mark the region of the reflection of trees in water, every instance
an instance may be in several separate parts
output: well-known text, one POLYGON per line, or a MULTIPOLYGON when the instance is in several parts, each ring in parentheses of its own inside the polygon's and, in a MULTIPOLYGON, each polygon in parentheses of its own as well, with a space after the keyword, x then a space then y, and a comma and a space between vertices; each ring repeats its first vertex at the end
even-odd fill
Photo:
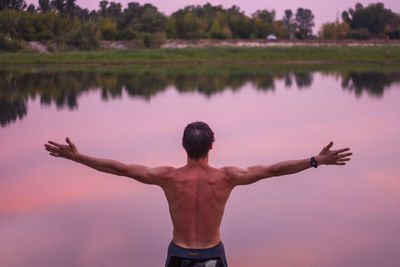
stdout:
POLYGON ((400 73, 393 73, 371 72, 350 72, 343 75, 342 84, 342 88, 349 90, 354 92, 356 96, 361 96, 365 92, 372 96, 382 97, 385 89, 389 87, 393 83, 400 82, 400 73))
POLYGON ((301 89, 302 88, 306 88, 311 86, 313 81, 313 73, 311 72, 297 72, 293 73, 286 73, 283 78, 285 83, 285 85, 288 89, 289 88, 292 86, 293 82, 293 76, 297 87, 297 88, 301 89))
POLYGON ((274 77, 272 73, 265 73, 265 74, 258 77, 254 77, 253 82, 253 84, 256 89, 264 91, 273 90, 275 89, 275 85, 274 80, 279 78, 277 77, 279 76, 274 77))
POLYGON ((27 109, 25 101, 18 99, 14 100, 0 99, 0 125, 3 127, 12 122, 14 122, 18 119, 22 119, 27 113, 27 109))
POLYGON ((28 72, 16 72, 0 71, 0 82, 1 86, 0 91, 0 99, 8 99, 12 101, 19 99, 25 101, 30 97, 34 98, 39 95, 41 104, 48 105, 54 102, 58 108, 62 108, 66 107, 73 109, 77 107, 77 98, 82 92, 86 91, 91 87, 95 85, 95 81, 93 78, 93 74, 87 73, 71 73, 67 72, 62 75, 56 73, 36 72, 38 73, 28 72))
POLYGON ((306 88, 311 86, 313 81, 313 74, 309 72, 299 72, 294 74, 297 87, 300 89, 301 88, 306 88))
MULTIPOLYGON (((190 73, 180 73, 175 76, 170 77, 170 83, 174 85, 179 92, 193 92, 197 91, 207 96, 211 96, 211 95, 224 90, 228 86, 230 79, 229 75, 225 73, 218 74, 214 73, 201 73, 197 74, 192 72, 190 73)), ((237 81, 241 87, 243 81, 237 81)), ((233 90, 238 87, 234 86, 233 90)))
POLYGON ((289 88, 292 86, 292 79, 290 73, 286 73, 285 75, 284 82, 285 80, 285 85, 288 89, 289 88))
MULTIPOLYGON (((164 90, 169 86, 174 86, 180 92, 198 92, 208 97, 216 93, 226 90, 236 91, 249 82, 258 90, 266 91, 275 89, 275 81, 282 80, 287 88, 295 84, 299 88, 306 88, 311 86, 313 81, 313 73, 304 71, 300 72, 275 72, 249 69, 242 67, 219 70, 218 68, 210 69, 199 69, 195 67, 188 66, 188 68, 179 70, 151 69, 126 72, 76 71, 4 71, 0 71, 0 122, 2 127, 18 119, 22 119, 27 113, 26 101, 30 98, 40 97, 41 104, 46 105, 55 104, 57 108, 65 108, 74 109, 78 107, 78 99, 82 93, 101 89, 101 97, 104 101, 121 97, 124 91, 129 96, 142 98, 148 100, 155 94, 164 90)), ((354 72, 338 73, 342 79, 342 86, 358 95, 365 91, 373 95, 382 95, 384 90, 392 83, 400 80, 400 73, 368 72, 360 73, 354 72)), ((337 72, 326 72, 326 75, 339 76, 337 72)))

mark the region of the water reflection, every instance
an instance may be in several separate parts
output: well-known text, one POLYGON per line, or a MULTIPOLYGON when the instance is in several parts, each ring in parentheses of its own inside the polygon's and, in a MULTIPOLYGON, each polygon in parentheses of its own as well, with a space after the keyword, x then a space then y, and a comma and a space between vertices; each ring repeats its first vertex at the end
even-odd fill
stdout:
POLYGON ((3 127, 7 125, 9 123, 14 122, 18 119, 22 119, 25 115, 26 117, 27 111, 26 102, 20 99, 12 100, 14 99, 0 99, 0 125, 3 127))
POLYGON ((1 72, 0 96, 6 127, 0 129, 1 150, 0 157, 0 266, 55 266, 59 267, 162 266, 171 236, 172 227, 164 194, 160 188, 141 184, 129 179, 97 172, 72 162, 49 157, 41 145, 50 138, 60 141, 67 135, 73 139, 82 153, 152 166, 163 165, 181 166, 187 160, 180 143, 183 127, 189 122, 197 119, 207 121, 216 133, 216 143, 209 158, 214 167, 231 165, 248 166, 311 156, 332 139, 338 147, 350 145, 355 154, 350 165, 340 168, 329 166, 308 170, 293 176, 275 178, 234 190, 226 208, 221 231, 230 267, 277 266, 281 267, 358 266, 398 266, 400 223, 400 167, 398 163, 400 127, 398 123, 400 87, 397 83, 399 70, 372 72, 379 79, 384 79, 377 91, 365 71, 323 69, 317 70, 301 66, 287 70, 250 66, 244 67, 154 67, 132 67, 83 69, 25 70, 9 70, 1 72), (22 123, 11 123, 23 117, 22 123))
POLYGON ((343 76, 342 83, 342 87, 350 91, 354 91, 357 96, 361 96, 365 92, 372 96, 382 97, 385 89, 389 88, 393 84, 391 83, 399 82, 400 78, 400 73, 394 73, 372 72, 349 72, 343 76))
MULTIPOLYGON (((58 109, 67 108, 72 110, 78 107, 78 97, 87 91, 101 90, 101 96, 104 101, 121 97, 124 91, 129 96, 142 98, 148 100, 154 95, 164 90, 170 86, 174 86, 179 92, 197 92, 208 97, 225 90, 237 91, 247 83, 252 83, 256 90, 265 91, 274 90, 276 81, 283 81, 286 87, 290 88, 294 85, 299 89, 309 88, 313 84, 314 71, 276 71, 266 70, 261 67, 257 68, 239 67, 224 68, 220 69, 216 66, 208 68, 190 66, 186 68, 173 69, 169 68, 146 67, 142 69, 137 67, 133 69, 112 71, 104 69, 88 70, 50 70, 46 69, 21 71, 0 70, 0 123, 3 127, 27 116, 27 100, 39 97, 41 105, 50 105, 54 103, 58 109)), ((354 92, 357 97, 365 92, 369 95, 379 97, 383 96, 385 89, 389 88, 392 84, 400 81, 400 72, 385 72, 325 71, 324 76, 332 76, 341 81, 342 88, 354 92)))

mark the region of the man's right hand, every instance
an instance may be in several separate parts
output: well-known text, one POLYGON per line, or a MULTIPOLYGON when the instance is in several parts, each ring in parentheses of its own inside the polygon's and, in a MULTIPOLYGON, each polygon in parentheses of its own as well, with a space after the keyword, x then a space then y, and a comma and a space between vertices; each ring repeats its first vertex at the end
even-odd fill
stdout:
POLYGON ((48 141, 48 143, 44 145, 46 150, 50 152, 49 154, 52 156, 57 157, 61 157, 73 160, 79 155, 78 151, 75 145, 71 142, 69 138, 67 137, 66 139, 67 145, 60 144, 52 141, 48 141))
POLYGON ((346 161, 349 161, 352 154, 351 152, 345 153, 343 153, 350 150, 350 148, 344 148, 336 150, 331 150, 329 149, 333 146, 333 142, 330 142, 327 146, 323 148, 319 154, 315 158, 317 161, 318 165, 323 165, 321 164, 330 165, 346 165, 346 161))

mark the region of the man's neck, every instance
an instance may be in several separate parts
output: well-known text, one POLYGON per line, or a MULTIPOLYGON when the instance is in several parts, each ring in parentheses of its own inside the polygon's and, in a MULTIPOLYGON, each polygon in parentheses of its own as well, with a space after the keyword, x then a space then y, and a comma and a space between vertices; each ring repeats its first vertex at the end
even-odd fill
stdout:
POLYGON ((187 160, 187 166, 190 167, 195 167, 197 166, 206 167, 210 166, 208 164, 208 155, 204 157, 203 158, 195 159, 188 157, 187 160))

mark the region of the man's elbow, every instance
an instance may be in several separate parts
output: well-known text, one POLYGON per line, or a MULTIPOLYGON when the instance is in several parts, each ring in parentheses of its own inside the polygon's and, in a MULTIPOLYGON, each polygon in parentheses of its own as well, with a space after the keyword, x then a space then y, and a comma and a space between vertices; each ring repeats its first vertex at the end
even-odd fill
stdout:
POLYGON ((267 171, 266 176, 267 176, 266 178, 270 177, 277 176, 281 175, 281 168, 280 168, 277 166, 270 166, 267 171))

